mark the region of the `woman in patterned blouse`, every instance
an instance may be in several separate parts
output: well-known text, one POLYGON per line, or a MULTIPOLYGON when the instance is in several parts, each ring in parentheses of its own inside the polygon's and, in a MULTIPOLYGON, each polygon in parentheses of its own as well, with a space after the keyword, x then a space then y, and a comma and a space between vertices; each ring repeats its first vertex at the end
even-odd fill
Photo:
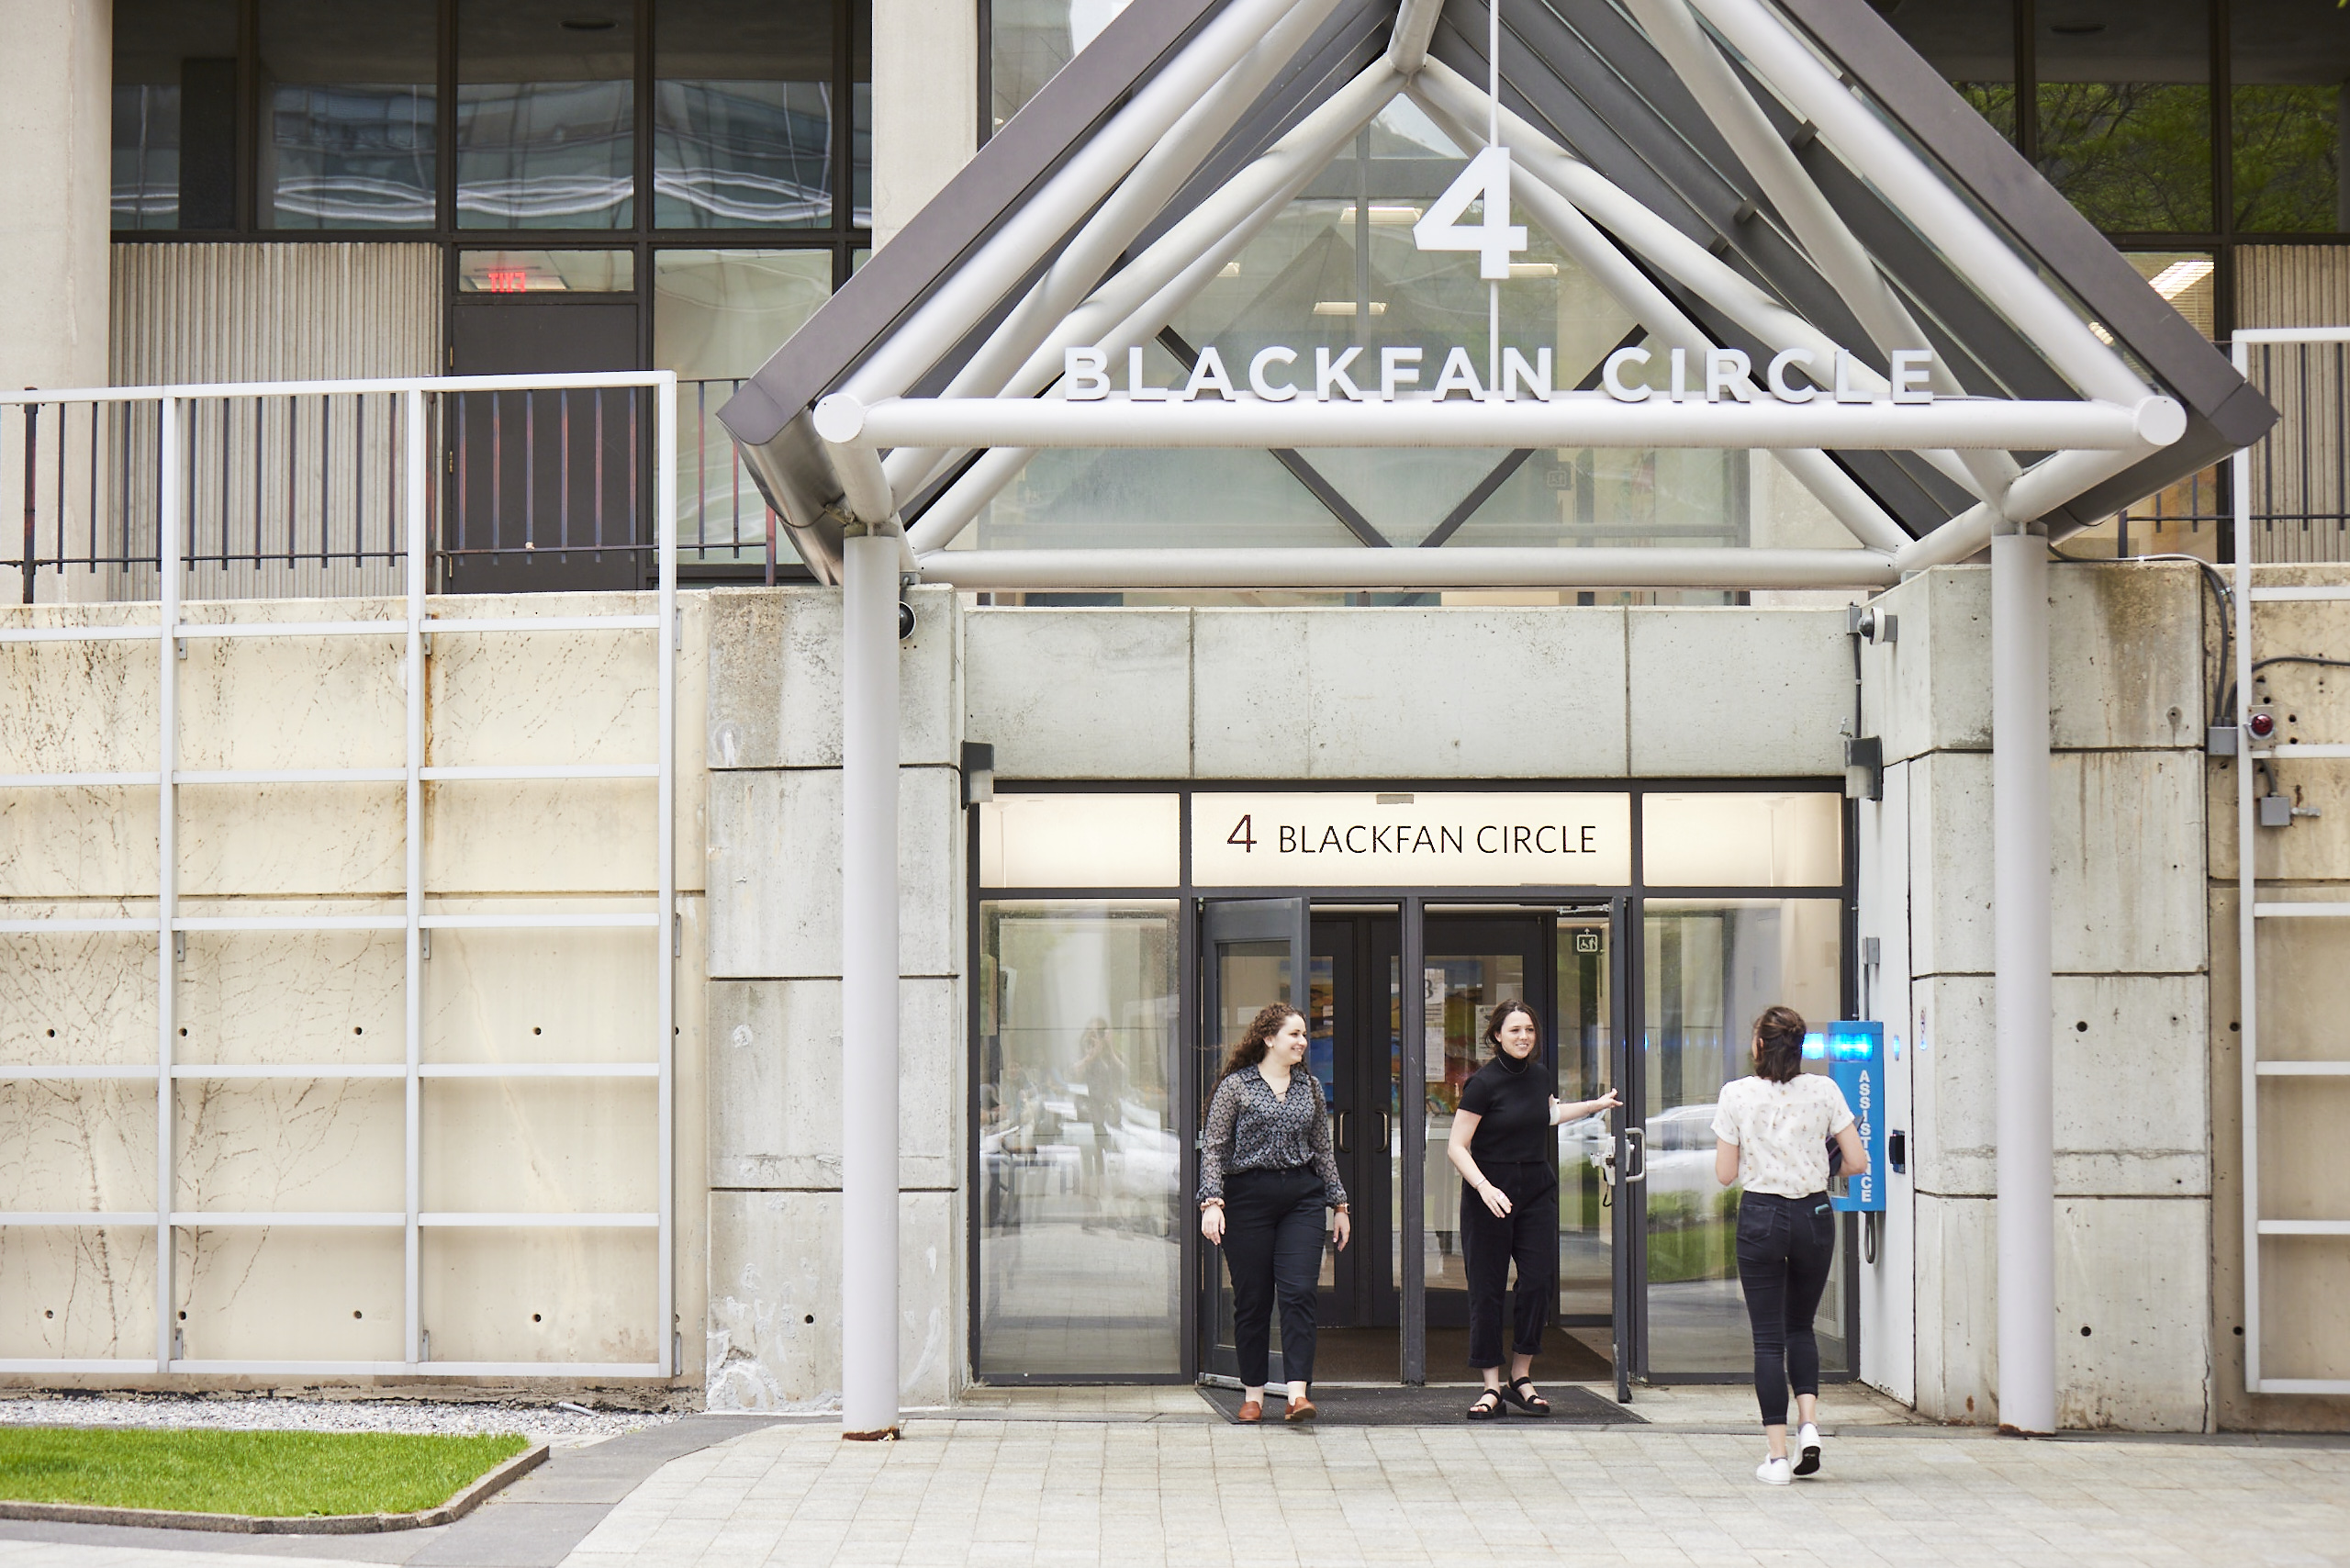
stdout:
POLYGON ((1202 1235, 1223 1249, 1234 1296, 1236 1346, 1245 1396, 1237 1418, 1251 1425, 1261 1418, 1272 1309, 1280 1302, 1287 1422, 1312 1420, 1317 1412, 1308 1397, 1315 1346, 1315 1297, 1326 1207, 1336 1210, 1336 1245, 1343 1250, 1351 1235, 1348 1200, 1332 1151, 1330 1126, 1318 1081, 1312 1073, 1295 1071, 1307 1051, 1306 1021, 1294 1008, 1277 1002, 1261 1010, 1225 1060, 1211 1100, 1203 1143, 1200 1193, 1202 1235))

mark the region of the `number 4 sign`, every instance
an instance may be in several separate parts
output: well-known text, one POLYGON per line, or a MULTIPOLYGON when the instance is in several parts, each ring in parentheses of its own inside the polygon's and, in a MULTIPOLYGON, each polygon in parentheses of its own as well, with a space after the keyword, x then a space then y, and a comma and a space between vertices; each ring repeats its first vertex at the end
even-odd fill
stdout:
POLYGON ((1462 173, 1413 228, 1416 247, 1423 252, 1476 252, 1480 256, 1480 277, 1488 280, 1506 280, 1510 274, 1510 256, 1528 248, 1528 229, 1509 224, 1511 161, 1507 146, 1494 144, 1475 154, 1462 173), (1472 201, 1483 201, 1483 221, 1473 227, 1460 221, 1472 201))

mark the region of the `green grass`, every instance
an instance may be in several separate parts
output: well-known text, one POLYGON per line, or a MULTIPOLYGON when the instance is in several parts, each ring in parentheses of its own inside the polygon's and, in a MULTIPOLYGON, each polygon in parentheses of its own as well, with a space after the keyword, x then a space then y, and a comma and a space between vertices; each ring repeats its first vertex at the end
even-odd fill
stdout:
POLYGON ((460 1436, 265 1430, 196 1430, 0 1427, 0 1496, 12 1500, 279 1517, 415 1511, 437 1506, 487 1471, 530 1446, 517 1435, 460 1436))

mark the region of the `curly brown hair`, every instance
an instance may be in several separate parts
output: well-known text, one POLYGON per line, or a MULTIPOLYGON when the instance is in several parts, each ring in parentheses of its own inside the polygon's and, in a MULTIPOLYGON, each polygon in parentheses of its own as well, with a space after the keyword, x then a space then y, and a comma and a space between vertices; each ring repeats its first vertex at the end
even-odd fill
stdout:
MULTIPOLYGON (((1281 1030, 1291 1016, 1304 1017, 1296 1008, 1285 1002, 1275 1002, 1263 1007, 1252 1019, 1241 1039, 1230 1048, 1217 1073, 1216 1086, 1232 1074, 1262 1062, 1269 1040, 1281 1030)), ((1208 1097, 1213 1098, 1214 1085, 1208 1097)))
POLYGON ((1803 1045, 1808 1028, 1804 1017, 1790 1007, 1778 1003, 1768 1008, 1755 1020, 1754 1036, 1762 1047, 1757 1058, 1757 1073, 1767 1081, 1787 1082, 1801 1072, 1803 1045))

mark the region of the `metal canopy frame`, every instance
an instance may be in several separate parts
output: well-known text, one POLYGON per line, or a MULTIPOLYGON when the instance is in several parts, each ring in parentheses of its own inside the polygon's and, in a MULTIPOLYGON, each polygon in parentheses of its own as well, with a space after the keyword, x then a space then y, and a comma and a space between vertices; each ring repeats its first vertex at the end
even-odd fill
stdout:
POLYGON ((1869 586, 1984 552, 1994 533, 2037 522, 2058 539, 2256 439, 2276 412, 1861 0, 1170 0, 1123 12, 721 410, 754 475, 821 578, 837 582, 849 528, 902 535, 901 572, 965 587, 1485 586, 1869 586), (1259 403, 1067 403, 1057 395, 1064 347, 1119 349, 1158 341, 1181 306, 1395 96, 1407 95, 1472 151, 1489 118, 1514 155, 1513 202, 1616 297, 1660 348, 1848 351, 1860 380, 1881 388, 1894 346, 1934 349, 1940 409, 1807 409, 1605 408, 1596 394, 1561 394, 1550 402, 1321 408, 1259 403), (1835 566, 1769 550, 1528 551, 1392 548, 1331 510, 1381 561, 1348 547, 1313 551, 946 551, 1040 446, 1200 445, 1274 451, 1329 443, 1332 424, 1357 424, 1385 444, 1521 449, 1613 434, 1618 444, 1660 444, 1639 413, 1672 415, 1682 444, 1772 450, 1862 545, 1835 566), (2091 413, 2133 420, 2128 439, 2079 435, 2091 413), (1998 406, 2030 431, 1984 433, 1998 406))

